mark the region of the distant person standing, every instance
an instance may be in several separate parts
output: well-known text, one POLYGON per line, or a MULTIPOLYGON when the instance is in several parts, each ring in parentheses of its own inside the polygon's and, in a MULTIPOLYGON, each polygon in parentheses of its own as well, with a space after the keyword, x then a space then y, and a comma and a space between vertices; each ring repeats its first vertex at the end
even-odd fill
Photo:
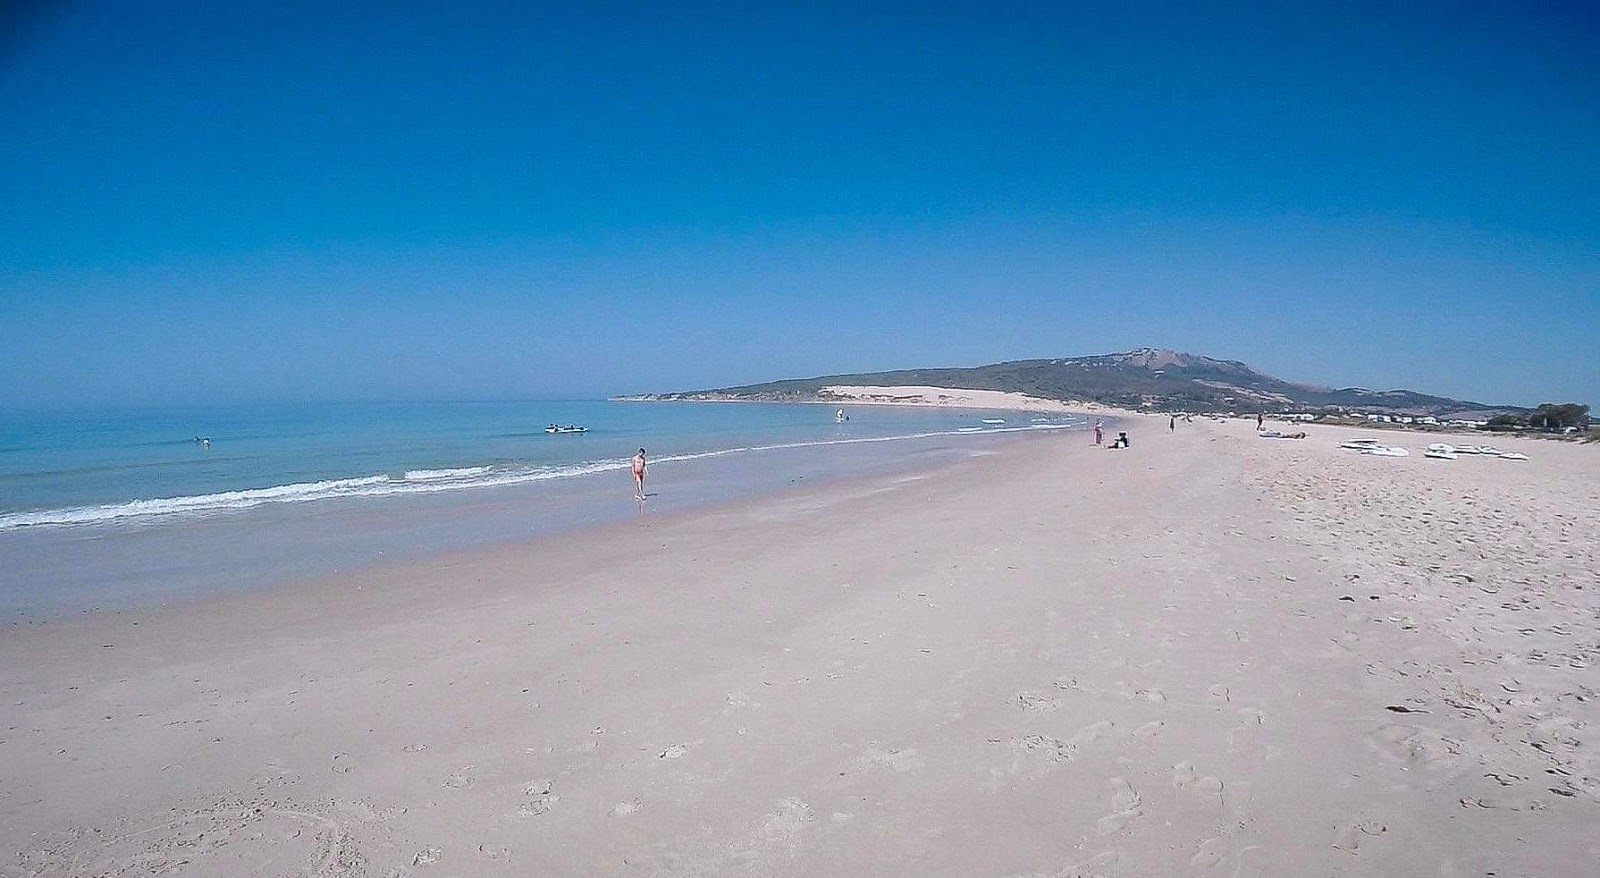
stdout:
POLYGON ((1169 421, 1169 432, 1175 432, 1176 419, 1175 415, 1171 415, 1169 421))
POLYGON ((646 463, 645 449, 641 447, 631 460, 631 468, 636 487, 635 497, 639 500, 645 499, 645 485, 646 463))
POLYGON ((1264 429, 1264 416, 1262 413, 1258 413, 1257 420, 1257 430, 1259 431, 1264 429))
POLYGON ((1103 440, 1103 426, 1102 422, 1097 420, 1094 425, 1093 429, 1094 435, 1094 444, 1098 446, 1102 444, 1103 440))

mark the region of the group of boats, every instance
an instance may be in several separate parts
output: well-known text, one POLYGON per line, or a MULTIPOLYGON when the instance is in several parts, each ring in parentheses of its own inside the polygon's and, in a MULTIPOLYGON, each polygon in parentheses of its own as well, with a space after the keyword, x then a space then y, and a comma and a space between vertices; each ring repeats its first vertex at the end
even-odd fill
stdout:
POLYGON ((1428 446, 1424 453, 1425 457, 1436 459, 1455 459, 1460 455, 1472 455, 1496 457, 1511 460, 1528 460, 1527 455, 1517 452, 1506 452, 1489 445, 1455 445, 1447 443, 1433 443, 1428 446))
MULTIPOLYGON (((1462 454, 1498 458, 1510 460, 1527 460, 1528 456, 1519 452, 1508 452, 1486 445, 1431 443, 1424 452, 1424 456, 1433 459, 1455 459, 1462 454)), ((1404 447, 1383 445, 1378 439, 1363 438, 1345 441, 1338 447, 1376 456, 1403 457, 1410 456, 1410 451, 1404 447)))

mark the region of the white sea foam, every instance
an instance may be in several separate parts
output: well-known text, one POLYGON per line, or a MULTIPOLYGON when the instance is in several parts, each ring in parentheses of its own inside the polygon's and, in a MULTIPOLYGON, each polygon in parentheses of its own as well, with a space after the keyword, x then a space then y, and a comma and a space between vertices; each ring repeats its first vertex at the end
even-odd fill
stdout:
MULTIPOLYGON (((244 510, 270 504, 293 504, 338 499, 415 495, 510 486, 622 470, 629 466, 628 458, 598 460, 563 466, 537 466, 518 464, 407 471, 401 476, 377 475, 237 490, 201 495, 138 500, 100 505, 0 514, 0 531, 29 527, 104 524, 127 520, 244 510)), ((815 447, 888 442, 966 434, 967 429, 874 437, 861 437, 736 447, 653 458, 652 464, 699 460, 742 454, 815 447)), ((1071 424, 1037 424, 1032 426, 982 429, 987 434, 1063 429, 1071 424)))
POLYGON ((487 466, 476 466, 462 468, 435 470, 412 470, 404 472, 404 479, 408 481, 427 481, 460 479, 474 477, 490 471, 493 467, 487 466))

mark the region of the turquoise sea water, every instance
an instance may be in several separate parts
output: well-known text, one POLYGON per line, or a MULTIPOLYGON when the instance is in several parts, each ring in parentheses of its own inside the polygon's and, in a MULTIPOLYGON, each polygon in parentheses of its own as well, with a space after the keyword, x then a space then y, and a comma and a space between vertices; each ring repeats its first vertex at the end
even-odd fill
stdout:
POLYGON ((642 445, 651 459, 649 511, 659 512, 776 489, 793 483, 958 459, 1003 436, 1080 426, 1072 417, 930 408, 849 407, 847 422, 836 422, 833 408, 815 405, 564 401, 556 402, 308 405, 17 415, 0 418, 0 612, 16 621, 90 608, 160 602, 636 516, 626 461, 642 445), (585 425, 588 433, 555 436, 543 430, 550 423, 585 425))

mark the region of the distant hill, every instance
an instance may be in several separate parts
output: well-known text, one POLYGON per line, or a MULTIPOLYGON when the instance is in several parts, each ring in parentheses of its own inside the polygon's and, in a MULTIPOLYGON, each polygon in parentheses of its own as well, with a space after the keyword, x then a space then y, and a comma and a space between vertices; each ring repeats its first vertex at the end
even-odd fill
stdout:
POLYGON ((906 386, 911 385, 1017 392, 1048 399, 1098 403, 1132 409, 1243 412, 1323 411, 1336 410, 1446 417, 1487 417, 1493 414, 1527 412, 1525 408, 1465 401, 1404 390, 1335 389, 1291 383, 1256 371, 1242 363, 1164 349, 1142 348, 1123 353, 1055 359, 1020 360, 968 368, 937 368, 814 377, 698 391, 647 394, 622 398, 658 400, 732 400, 804 401, 829 399, 822 388, 840 385, 906 386))

